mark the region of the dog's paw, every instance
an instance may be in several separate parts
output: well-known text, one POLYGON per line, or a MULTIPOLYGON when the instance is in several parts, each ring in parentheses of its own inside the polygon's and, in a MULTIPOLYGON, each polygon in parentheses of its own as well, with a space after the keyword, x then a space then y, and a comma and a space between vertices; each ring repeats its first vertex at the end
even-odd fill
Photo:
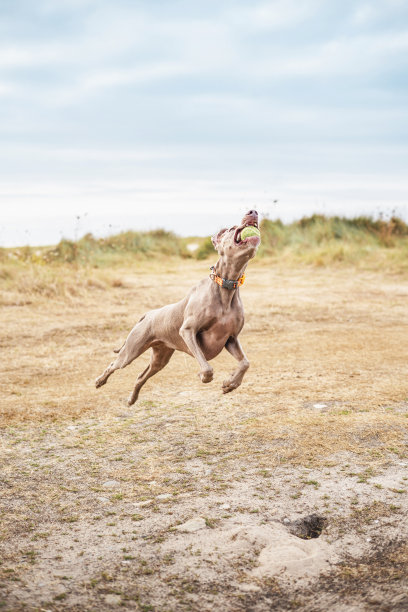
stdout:
POLYGON ((106 383, 106 381, 103 377, 99 377, 95 380, 95 384, 96 388, 98 388, 102 386, 106 383))
POLYGON ((203 383, 208 383, 212 381, 213 379, 213 370, 211 367, 210 369, 203 371, 199 373, 200 378, 203 383))
POLYGON ((239 383, 235 382, 230 379, 228 379, 223 382, 222 388, 223 394, 228 393, 236 389, 239 385, 239 383))

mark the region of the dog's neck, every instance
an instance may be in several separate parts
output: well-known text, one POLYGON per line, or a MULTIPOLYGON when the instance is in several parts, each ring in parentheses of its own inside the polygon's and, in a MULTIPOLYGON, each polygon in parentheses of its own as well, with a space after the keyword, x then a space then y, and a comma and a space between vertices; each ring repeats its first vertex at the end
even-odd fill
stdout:
POLYGON ((230 280, 237 280, 243 275, 248 264, 247 261, 243 263, 236 262, 224 257, 220 257, 214 267, 215 273, 222 278, 230 280))
MULTIPOLYGON (((221 256, 213 268, 216 275, 224 279, 236 281, 242 277, 249 262, 241 263, 235 262, 221 256)), ((238 287, 235 289, 229 289, 221 287, 214 282, 215 290, 219 295, 224 308, 228 308, 230 306, 235 294, 239 291, 238 287)))

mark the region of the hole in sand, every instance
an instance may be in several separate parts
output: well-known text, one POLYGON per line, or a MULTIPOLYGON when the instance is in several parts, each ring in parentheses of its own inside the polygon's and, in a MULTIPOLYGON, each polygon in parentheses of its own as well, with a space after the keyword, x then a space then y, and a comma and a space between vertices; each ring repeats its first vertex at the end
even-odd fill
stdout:
POLYGON ((311 514, 291 522, 288 526, 289 531, 294 535, 300 538, 305 539, 309 539, 318 538, 321 534, 327 522, 327 518, 316 514, 311 514))

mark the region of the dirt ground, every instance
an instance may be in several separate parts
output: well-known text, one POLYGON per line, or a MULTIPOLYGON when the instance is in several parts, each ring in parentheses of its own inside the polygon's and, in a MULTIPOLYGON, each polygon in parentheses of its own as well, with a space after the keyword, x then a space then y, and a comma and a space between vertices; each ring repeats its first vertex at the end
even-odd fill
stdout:
POLYGON ((227 353, 214 360, 214 382, 204 386, 197 377, 198 365, 188 356, 176 354, 167 367, 144 386, 137 404, 130 409, 125 402, 138 374, 150 358, 145 354, 125 370, 116 372, 105 387, 95 390, 94 380, 112 359, 112 349, 118 346, 144 311, 181 298, 190 286, 208 273, 207 262, 178 261, 150 267, 136 263, 133 269, 114 270, 110 286, 91 280, 87 289, 71 299, 9 292, 1 296, 1 460, 0 607, 5 610, 63 610, 224 611, 308 610, 313 611, 408 610, 408 452, 408 278, 381 271, 361 271, 343 267, 282 269, 263 260, 251 263, 242 292, 247 321, 241 337, 251 364, 241 389, 225 396, 221 392, 221 383, 235 363, 227 353))

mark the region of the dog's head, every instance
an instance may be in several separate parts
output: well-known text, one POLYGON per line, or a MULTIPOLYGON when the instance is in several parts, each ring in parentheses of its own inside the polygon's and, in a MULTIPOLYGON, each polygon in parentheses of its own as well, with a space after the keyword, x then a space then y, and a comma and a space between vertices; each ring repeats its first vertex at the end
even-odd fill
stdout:
POLYGON ((215 248, 221 256, 232 257, 239 260, 248 260, 254 257, 261 241, 259 236, 252 236, 241 239, 241 233, 245 227, 250 226, 258 227, 258 213, 254 210, 250 210, 243 218, 239 226, 234 226, 228 229, 224 228, 212 237, 212 241, 215 248))

